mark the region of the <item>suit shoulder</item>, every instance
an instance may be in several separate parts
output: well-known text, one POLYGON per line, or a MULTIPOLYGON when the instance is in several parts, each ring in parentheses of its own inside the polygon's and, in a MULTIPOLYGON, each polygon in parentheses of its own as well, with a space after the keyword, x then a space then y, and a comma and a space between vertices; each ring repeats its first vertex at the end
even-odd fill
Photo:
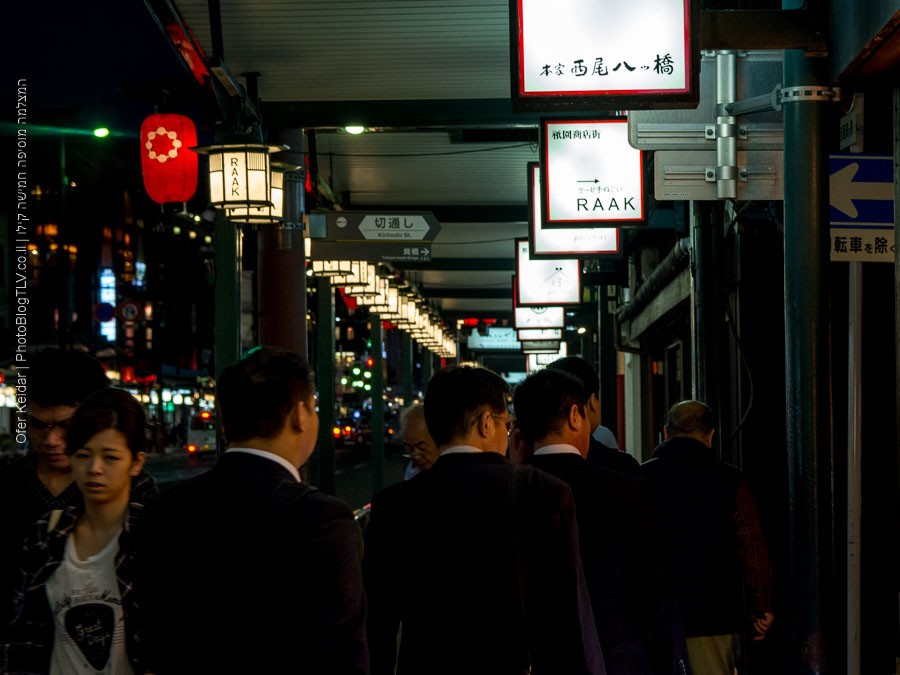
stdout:
POLYGON ((384 488, 373 495, 371 502, 372 510, 384 510, 404 503, 412 499, 411 496, 424 478, 424 474, 420 474, 408 480, 403 481, 384 488), (414 480, 419 482, 414 484, 414 480))
POLYGON ((542 492, 551 493, 566 499, 571 499, 573 494, 570 485, 564 480, 554 475, 535 466, 530 465, 526 465, 526 470, 531 471, 534 477, 534 481, 539 487, 542 492))
POLYGON ((338 498, 301 483, 287 483, 280 491, 285 502, 286 508, 313 520, 353 520, 353 512, 345 502, 338 498))

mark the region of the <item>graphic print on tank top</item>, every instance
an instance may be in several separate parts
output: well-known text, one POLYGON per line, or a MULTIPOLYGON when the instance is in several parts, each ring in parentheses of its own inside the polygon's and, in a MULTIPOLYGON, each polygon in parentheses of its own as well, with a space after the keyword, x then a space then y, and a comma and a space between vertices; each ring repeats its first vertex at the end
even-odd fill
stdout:
POLYGON ((101 671, 105 668, 111 653, 115 621, 113 608, 108 605, 96 603, 75 605, 67 611, 64 620, 66 630, 69 636, 87 661, 96 670, 101 671))

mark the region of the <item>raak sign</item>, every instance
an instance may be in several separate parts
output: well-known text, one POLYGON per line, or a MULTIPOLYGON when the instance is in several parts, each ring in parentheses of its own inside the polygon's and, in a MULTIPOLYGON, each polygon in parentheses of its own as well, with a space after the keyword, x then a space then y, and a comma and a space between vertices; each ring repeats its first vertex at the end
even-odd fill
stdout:
POLYGON ((544 227, 558 227, 611 225, 644 220, 643 170, 642 153, 629 145, 627 120, 566 120, 546 119, 541 122, 542 142, 541 184, 542 188, 542 223, 544 227))

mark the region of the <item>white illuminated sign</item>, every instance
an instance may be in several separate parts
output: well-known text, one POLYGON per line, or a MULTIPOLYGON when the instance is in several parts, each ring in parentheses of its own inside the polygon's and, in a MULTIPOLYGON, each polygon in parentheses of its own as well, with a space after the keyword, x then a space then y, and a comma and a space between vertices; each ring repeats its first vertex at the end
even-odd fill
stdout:
POLYGON ((531 224, 530 231, 531 255, 537 257, 544 255, 551 256, 577 256, 581 257, 614 253, 619 253, 619 229, 614 227, 542 228, 541 223, 542 217, 541 212, 542 208, 540 182, 540 163, 529 163, 528 169, 529 179, 529 194, 532 208, 530 212, 531 224))
POLYGON ((536 340, 561 340, 562 336, 562 329, 558 328, 548 329, 536 328, 538 329, 521 329, 517 331, 519 341, 536 340))
POLYGON ((490 327, 487 332, 487 335, 482 335, 478 332, 474 331, 468 336, 466 344, 469 349, 508 350, 520 350, 520 345, 514 328, 497 327, 490 327))
POLYGON ((530 247, 528 239, 521 239, 516 241, 517 249, 517 305, 528 306, 562 305, 579 304, 581 300, 580 263, 579 259, 531 259, 530 254, 530 247))
POLYGON ((526 355, 527 361, 526 370, 530 373, 545 367, 559 359, 567 356, 567 344, 564 340, 560 345, 559 351, 554 354, 540 354, 532 353, 526 355))
POLYGON ((563 227, 577 223, 592 224, 620 221, 639 221, 644 219, 642 154, 628 143, 627 120, 542 120, 542 227, 563 227))
MULTIPOLYGON (((613 100, 601 100, 593 107, 628 109, 621 99, 627 97, 639 103, 657 100, 663 103, 691 99, 700 55, 694 55, 691 45, 691 0, 600 0, 511 0, 515 33, 512 37, 515 56, 513 79, 513 97, 527 103, 529 98, 550 100, 546 105, 553 105, 552 97, 608 97, 613 100)), ((555 103, 564 108, 565 100, 555 103)))
POLYGON ((521 344, 523 353, 530 354, 556 354, 559 350, 561 342, 559 341, 547 341, 542 340, 538 341, 523 341, 521 344))
POLYGON ((564 307, 560 306, 550 307, 522 307, 516 306, 514 309, 514 321, 517 328, 564 328, 565 324, 564 307))
MULTIPOLYGON (((116 307, 116 278, 115 274, 111 268, 104 268, 100 270, 99 281, 99 302, 106 303, 116 307)), ((109 342, 116 342, 116 320, 114 318, 100 324, 100 332, 109 342)))

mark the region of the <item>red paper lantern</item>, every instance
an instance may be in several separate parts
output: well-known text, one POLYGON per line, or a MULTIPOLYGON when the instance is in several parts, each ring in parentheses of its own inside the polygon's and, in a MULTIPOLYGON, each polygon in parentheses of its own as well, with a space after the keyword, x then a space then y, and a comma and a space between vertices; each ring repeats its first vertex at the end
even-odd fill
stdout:
POLYGON ((198 179, 198 154, 189 148, 197 146, 197 133, 195 125, 190 118, 179 114, 154 114, 144 120, 141 127, 141 162, 144 185, 148 196, 157 203, 184 202, 192 198, 196 191, 198 179))

